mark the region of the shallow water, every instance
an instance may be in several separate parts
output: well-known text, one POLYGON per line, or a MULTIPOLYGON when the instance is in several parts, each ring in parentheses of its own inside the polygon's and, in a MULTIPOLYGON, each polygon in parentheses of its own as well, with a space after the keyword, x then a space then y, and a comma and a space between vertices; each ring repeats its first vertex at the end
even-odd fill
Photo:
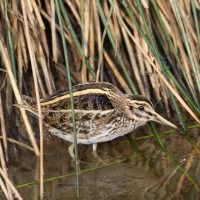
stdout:
MULTIPOLYGON (((107 143, 98 144, 98 152, 103 160, 107 162, 108 166, 103 167, 101 164, 99 169, 95 169, 96 161, 92 154, 92 147, 85 145, 79 145, 79 157, 81 161, 80 167, 83 172, 80 175, 80 191, 81 199, 113 199, 117 200, 126 199, 148 200, 157 199, 200 199, 200 195, 195 188, 195 186, 189 182, 187 178, 183 179, 183 183, 179 183, 182 174, 173 163, 160 148, 153 137, 141 140, 136 140, 137 147, 141 151, 143 156, 132 149, 125 136, 107 143), (84 172, 84 171, 90 169, 90 171, 84 172)), ((71 160, 67 149, 70 144, 53 137, 47 137, 44 142, 44 180, 64 175, 66 176, 52 180, 47 180, 44 184, 44 199, 51 200, 76 199, 75 176, 70 174, 75 173, 74 164, 71 160)), ((192 152, 192 145, 186 137, 188 135, 192 137, 190 139, 194 145, 199 141, 200 128, 196 128, 187 130, 187 135, 183 135, 176 133, 172 133, 161 136, 162 140, 169 152, 183 166, 187 166, 190 159, 191 167, 188 172, 196 184, 199 185, 200 167, 200 158, 199 153, 192 152)), ((8 172, 13 183, 17 186, 39 180, 39 160, 35 157, 33 153, 22 148, 14 148, 8 167, 8 172)), ((33 200, 39 199, 39 184, 34 184, 17 189, 24 199, 33 200)), ((133 135, 136 138, 149 132, 147 125, 142 128, 137 129, 133 135)), ((5 199, 4 193, 0 193, 0 199, 5 199)), ((160 130, 159 125, 156 125, 160 130)))

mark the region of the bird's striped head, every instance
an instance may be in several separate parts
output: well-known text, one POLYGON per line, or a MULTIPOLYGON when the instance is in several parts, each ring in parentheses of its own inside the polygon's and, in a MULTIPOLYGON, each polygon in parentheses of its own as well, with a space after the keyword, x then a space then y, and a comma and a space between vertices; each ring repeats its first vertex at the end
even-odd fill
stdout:
POLYGON ((143 124, 149 121, 154 121, 170 127, 180 132, 181 132, 176 125, 172 124, 172 123, 165 119, 157 113, 155 111, 153 107, 153 105, 149 99, 143 96, 137 95, 127 95, 126 103, 128 106, 129 111, 131 111, 131 113, 132 119, 133 119, 141 121, 141 124, 143 124))

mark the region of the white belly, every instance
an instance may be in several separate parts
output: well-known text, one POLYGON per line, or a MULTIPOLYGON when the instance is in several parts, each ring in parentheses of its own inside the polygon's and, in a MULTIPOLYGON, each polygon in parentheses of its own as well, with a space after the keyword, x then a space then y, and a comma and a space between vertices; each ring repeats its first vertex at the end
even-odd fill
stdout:
MULTIPOLYGON (((109 124, 105 124, 105 126, 100 129, 96 130, 96 132, 94 131, 95 134, 90 135, 89 133, 87 138, 82 138, 78 137, 82 134, 77 134, 77 143, 84 144, 91 144, 96 143, 109 141, 121 136, 125 135, 131 132, 139 126, 146 124, 146 122, 143 123, 139 125, 135 121, 125 120, 123 118, 122 124, 123 122, 123 126, 119 124, 118 128, 109 124)), ((62 139, 70 142, 73 143, 74 141, 73 133, 69 134, 67 134, 64 132, 54 128, 50 128, 49 131, 52 134, 62 139)))

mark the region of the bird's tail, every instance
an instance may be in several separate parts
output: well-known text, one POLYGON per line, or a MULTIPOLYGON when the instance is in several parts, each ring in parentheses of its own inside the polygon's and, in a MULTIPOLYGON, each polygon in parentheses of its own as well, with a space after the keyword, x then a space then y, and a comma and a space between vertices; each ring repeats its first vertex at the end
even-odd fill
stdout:
POLYGON ((35 99, 24 95, 22 96, 22 100, 20 104, 15 104, 13 105, 19 108, 22 108, 32 113, 37 116, 38 116, 38 112, 37 103, 35 99))

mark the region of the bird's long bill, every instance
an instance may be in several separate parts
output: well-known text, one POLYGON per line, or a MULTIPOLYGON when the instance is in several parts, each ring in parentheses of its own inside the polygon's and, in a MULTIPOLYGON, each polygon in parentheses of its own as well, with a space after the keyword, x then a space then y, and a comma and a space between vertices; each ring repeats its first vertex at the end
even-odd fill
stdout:
POLYGON ((178 127, 167 120, 163 118, 163 117, 156 113, 155 116, 155 118, 153 120, 164 125, 168 126, 177 131, 180 133, 183 133, 178 127))

